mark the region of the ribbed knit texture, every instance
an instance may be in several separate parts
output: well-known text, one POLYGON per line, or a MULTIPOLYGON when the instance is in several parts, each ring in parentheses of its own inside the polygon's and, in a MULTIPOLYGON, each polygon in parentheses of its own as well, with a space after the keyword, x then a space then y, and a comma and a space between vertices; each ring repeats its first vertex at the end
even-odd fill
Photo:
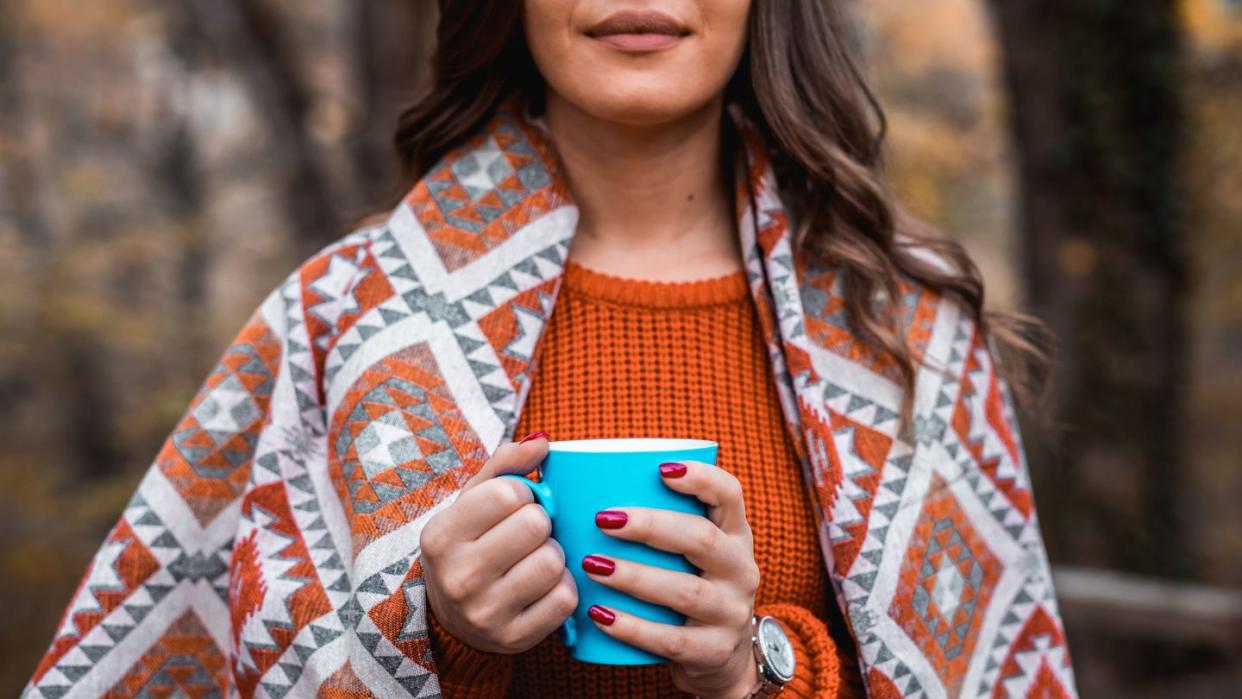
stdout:
MULTIPOLYGON (((719 443, 718 465, 737 476, 742 486, 762 581, 756 597, 756 611, 772 610, 793 637, 799 659, 798 674, 781 695, 827 697, 848 696, 837 687, 857 662, 849 652, 841 655, 823 623, 829 593, 809 496, 782 421, 781 410, 744 272, 689 282, 662 282, 616 277, 568 261, 559 298, 539 350, 534 381, 517 426, 517 436, 543 429, 555 440, 621 437, 709 438, 719 443)), ((679 695, 665 666, 616 667, 581 663, 571 659, 555 633, 526 653, 510 656, 478 652, 453 639, 430 614, 432 642, 446 696, 591 697, 663 697, 679 695)))

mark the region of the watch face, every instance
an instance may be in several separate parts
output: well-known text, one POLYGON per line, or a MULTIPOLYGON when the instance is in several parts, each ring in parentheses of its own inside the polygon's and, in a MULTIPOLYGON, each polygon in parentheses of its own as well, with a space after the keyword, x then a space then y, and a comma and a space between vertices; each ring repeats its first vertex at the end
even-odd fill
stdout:
POLYGON ((795 666, 795 661, 792 644, 777 621, 770 617, 765 617, 760 622, 758 629, 758 637, 765 660, 767 665, 785 681, 793 678, 795 666))

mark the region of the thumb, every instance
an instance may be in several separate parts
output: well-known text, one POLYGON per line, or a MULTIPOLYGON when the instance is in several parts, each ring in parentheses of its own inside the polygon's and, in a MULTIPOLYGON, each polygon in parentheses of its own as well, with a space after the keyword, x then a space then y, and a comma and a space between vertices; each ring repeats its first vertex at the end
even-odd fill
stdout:
POLYGON ((534 432, 519 442, 508 442, 501 444, 479 470, 463 485, 462 490, 467 490, 498 475, 507 474, 524 475, 536 469, 546 456, 549 448, 548 434, 541 432, 534 432))

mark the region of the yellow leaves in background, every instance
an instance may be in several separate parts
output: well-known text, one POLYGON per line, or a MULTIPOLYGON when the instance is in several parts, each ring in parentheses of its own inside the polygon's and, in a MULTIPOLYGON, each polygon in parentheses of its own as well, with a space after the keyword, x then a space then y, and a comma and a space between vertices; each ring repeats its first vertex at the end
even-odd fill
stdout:
POLYGON ((976 0, 924 0, 918 3, 907 0, 869 0, 858 7, 871 31, 883 36, 886 45, 900 47, 899 51, 886 51, 884 58, 885 65, 901 72, 918 72, 937 65, 968 72, 989 71, 997 59, 997 48, 991 37, 991 29, 984 4, 976 0))
POLYGON ((1180 7, 1183 27, 1198 51, 1210 53, 1228 52, 1237 55, 1242 51, 1242 3, 1235 0, 1181 0, 1180 7))
POLYGON ((982 270, 991 304, 1013 306, 1018 283, 1017 262, 1010 253, 1016 233, 1011 225, 1013 173, 1007 150, 1004 89, 1000 78, 999 51, 985 4, 977 0, 872 0, 854 4, 866 36, 866 71, 888 119, 885 174, 896 195, 917 214, 944 229, 946 234, 962 240, 982 270))
POLYGON ((22 4, 25 11, 21 18, 24 22, 24 28, 38 32, 58 50, 72 50, 76 47, 81 48, 84 44, 111 43, 116 40, 116 33, 124 29, 142 9, 141 4, 130 0, 28 0, 22 4))
POLYGON ((1095 267, 1096 257, 1096 249, 1090 242, 1076 238, 1066 238, 1060 242, 1057 252, 1059 266, 1071 276, 1083 278, 1089 275, 1095 267))

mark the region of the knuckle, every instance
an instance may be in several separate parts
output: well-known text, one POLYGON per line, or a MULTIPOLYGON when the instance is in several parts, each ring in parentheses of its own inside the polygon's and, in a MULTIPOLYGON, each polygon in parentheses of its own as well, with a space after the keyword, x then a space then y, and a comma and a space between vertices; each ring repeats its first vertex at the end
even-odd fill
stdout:
POLYGON ((553 550, 562 568, 567 568, 567 559, 563 548, 557 540, 549 536, 543 545, 553 550))
POLYGON ((523 539, 530 541, 541 541, 549 537, 551 530, 550 521, 543 508, 536 504, 530 503, 522 507, 515 516, 519 517, 518 522, 523 539))
POLYGON ((488 461, 488 465, 494 465, 494 462, 500 461, 504 461, 506 457, 511 457, 513 452, 516 450, 518 445, 514 442, 510 441, 501 443, 493 452, 488 461))
POLYGON ((720 532, 716 526, 708 521, 704 521, 691 532, 690 543, 694 551, 700 554, 704 554, 710 552, 718 545, 720 532))
POLYGON ((699 610, 702 607, 708 596, 708 583, 699 577, 692 577, 689 583, 679 588, 678 593, 680 608, 689 611, 699 610))
POLYGON ((461 618, 471 627, 475 629, 485 628, 480 610, 477 606, 466 606, 461 611, 461 618))
POLYGON ((749 627, 753 615, 753 611, 751 606, 747 604, 738 604, 732 606, 728 615, 727 622, 740 628, 749 627))
POLYGON ((484 485, 493 491, 486 494, 500 505, 503 511, 510 512, 516 511, 526 503, 518 489, 525 487, 512 483, 510 479, 495 478, 484 485))
POLYGON ((446 576, 438 586, 441 596, 453 604, 459 606, 465 602, 468 596, 460 586, 456 584, 454 579, 446 576))
POLYGON ((635 530, 642 536, 633 538, 639 538, 644 541, 649 542, 653 540, 657 540, 661 538, 661 527, 659 522, 659 518, 668 515, 664 512, 656 513, 645 511, 641 511, 637 513, 635 530))
POLYGON ((460 588, 456 588, 442 580, 436 587, 439 595, 447 601, 455 606, 460 606, 466 596, 461 592, 460 588))
POLYGON ((420 547, 425 555, 435 558, 448 549, 447 534, 444 527, 440 526, 437 517, 433 517, 424 528, 420 536, 420 547))
POLYGON ((744 588, 752 597, 758 589, 762 578, 760 569, 755 562, 751 561, 745 568, 743 576, 743 582, 744 588))
POLYGON ((644 541, 648 539, 653 529, 650 518, 649 513, 641 509, 628 511, 624 528, 617 530, 608 530, 615 532, 614 537, 644 541))
POLYGON ((714 667, 721 667, 727 664, 732 658, 735 646, 726 640, 722 640, 710 643, 706 649, 704 660, 708 664, 714 667))
POLYGON ((441 578, 441 592, 446 598, 455 603, 461 604, 470 596, 472 576, 470 572, 462 567, 458 567, 443 571, 441 578))
POLYGON ((578 603, 578 599, 576 591, 572 586, 566 585, 560 585, 549 594, 554 595, 553 600, 553 608, 561 618, 568 617, 576 608, 578 603))
POLYGON ((513 623, 498 630, 494 635, 493 642, 497 644, 504 652, 516 652, 522 650, 524 645, 525 637, 513 623))
POLYGON ((662 655, 674 661, 680 660, 684 657, 687 647, 687 640, 684 633, 678 631, 662 635, 661 645, 662 655))
POLYGON ((642 508, 628 510, 626 525, 619 531, 627 533, 625 538, 647 541, 658 531, 656 516, 653 512, 642 508))
POLYGON ((537 577, 542 581, 547 581, 559 579, 565 567, 564 561, 559 550, 555 547, 545 544, 531 554, 537 577))
POLYGON ((467 622, 477 629, 493 629, 497 627, 496 623, 498 615, 495 606, 487 603, 479 603, 481 604, 471 605, 463 611, 463 616, 467 622))
POLYGON ((566 567, 566 558, 563 548, 553 538, 548 538, 543 545, 549 552, 548 554, 555 563, 555 567, 558 574, 566 567))

